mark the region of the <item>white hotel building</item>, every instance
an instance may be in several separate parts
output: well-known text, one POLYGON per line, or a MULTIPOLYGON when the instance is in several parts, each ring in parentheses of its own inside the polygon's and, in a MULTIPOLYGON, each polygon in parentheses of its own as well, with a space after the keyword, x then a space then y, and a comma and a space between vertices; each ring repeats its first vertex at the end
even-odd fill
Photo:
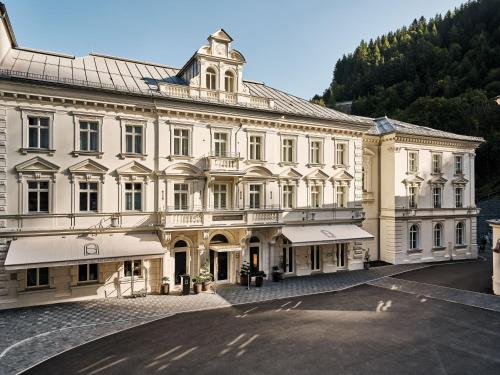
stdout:
POLYGON ((245 57, 231 46, 232 38, 222 29, 209 36, 208 41, 180 68, 97 54, 79 57, 18 47, 4 6, 0 5, 0 288, 0 308, 97 297, 118 297, 130 294, 132 279, 136 288, 157 294, 164 276, 174 288, 183 272, 195 276, 207 261, 218 283, 237 283, 242 262, 248 260, 253 271, 262 270, 269 276, 273 266, 279 266, 288 277, 363 268, 364 253, 369 250, 372 259, 394 263, 412 263, 477 257, 474 188, 474 154, 482 139, 452 134, 390 120, 364 118, 340 113, 244 78, 245 57))

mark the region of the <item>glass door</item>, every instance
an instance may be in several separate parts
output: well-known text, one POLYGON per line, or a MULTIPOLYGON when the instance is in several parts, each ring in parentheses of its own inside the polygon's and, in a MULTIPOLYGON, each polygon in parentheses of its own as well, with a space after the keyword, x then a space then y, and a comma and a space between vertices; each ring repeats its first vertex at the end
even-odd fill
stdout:
POLYGON ((187 255, 186 251, 176 251, 175 254, 175 268, 174 272, 175 276, 175 284, 178 285, 181 283, 181 277, 179 276, 186 274, 187 269, 186 265, 187 255))
POLYGON ((282 254, 283 264, 282 266, 285 273, 286 274, 290 274, 294 273, 295 255, 295 254, 294 250, 292 246, 284 246, 282 250, 282 254))
POLYGON ((341 243, 336 245, 337 251, 336 249, 337 268, 340 269, 345 269, 347 266, 347 243, 341 243))
POLYGON ((320 269, 320 265, 321 261, 320 256, 320 246, 318 245, 314 245, 310 247, 310 257, 311 267, 311 271, 319 271, 320 269))

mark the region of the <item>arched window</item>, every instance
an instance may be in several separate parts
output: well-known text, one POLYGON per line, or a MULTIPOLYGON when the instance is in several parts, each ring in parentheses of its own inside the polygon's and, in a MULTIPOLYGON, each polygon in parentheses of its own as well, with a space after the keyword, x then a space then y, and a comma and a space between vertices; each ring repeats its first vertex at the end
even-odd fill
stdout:
POLYGON ((442 224, 438 223, 437 222, 434 226, 433 231, 433 247, 438 248, 438 247, 442 247, 442 224))
POLYGON ((258 237, 253 236, 253 237, 250 238, 249 243, 260 243, 260 241, 258 237))
POLYGON ((410 250, 414 250, 419 248, 419 228, 417 224, 414 224, 410 226, 409 233, 409 248, 410 250))
POLYGON ((228 242, 227 238, 223 235, 222 234, 218 234, 213 237, 212 238, 210 242, 211 243, 215 244, 216 243, 228 243, 228 242))
POLYGON ((215 90, 216 88, 216 73, 214 69, 212 68, 208 68, 206 71, 206 88, 210 90, 215 90))
POLYGON ((182 240, 179 240, 175 243, 174 248, 183 248, 188 247, 188 245, 186 241, 182 240))
POLYGON ((235 91, 234 86, 234 76, 232 72, 228 71, 225 74, 225 91, 229 92, 233 92, 235 91))
POLYGON ((455 241, 456 245, 462 245, 466 242, 465 241, 464 223, 460 222, 456 224, 455 237, 455 241))

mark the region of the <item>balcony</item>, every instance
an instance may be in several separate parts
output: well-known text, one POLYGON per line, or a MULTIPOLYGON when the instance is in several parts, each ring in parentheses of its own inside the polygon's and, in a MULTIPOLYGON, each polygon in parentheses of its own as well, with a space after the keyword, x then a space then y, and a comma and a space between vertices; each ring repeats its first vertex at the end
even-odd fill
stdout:
POLYGON ((221 171, 225 172, 232 171, 239 171, 239 164, 240 158, 239 153, 226 153, 218 154, 212 153, 205 157, 205 171, 221 171))

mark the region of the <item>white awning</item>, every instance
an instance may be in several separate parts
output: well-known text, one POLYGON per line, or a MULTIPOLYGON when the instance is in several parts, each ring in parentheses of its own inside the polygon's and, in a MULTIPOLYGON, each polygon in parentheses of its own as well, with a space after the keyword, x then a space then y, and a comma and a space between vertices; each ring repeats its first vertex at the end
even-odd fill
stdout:
POLYGON ((242 251, 242 247, 237 245, 225 244, 218 244, 216 245, 211 245, 210 244, 209 249, 214 251, 217 252, 233 252, 242 251))
POLYGON ((357 240, 369 240, 375 237, 358 226, 347 224, 335 224, 333 225, 318 225, 296 226, 286 226, 282 228, 282 234, 291 241, 293 246, 302 246, 328 244, 346 242, 357 240))
POLYGON ((98 263, 124 260, 134 258, 148 259, 162 257, 165 251, 155 233, 115 233, 111 234, 100 234, 96 236, 86 235, 78 236, 74 235, 62 236, 41 236, 20 238, 11 242, 5 262, 5 269, 12 270, 39 267, 48 267, 74 265, 86 263, 98 263))

